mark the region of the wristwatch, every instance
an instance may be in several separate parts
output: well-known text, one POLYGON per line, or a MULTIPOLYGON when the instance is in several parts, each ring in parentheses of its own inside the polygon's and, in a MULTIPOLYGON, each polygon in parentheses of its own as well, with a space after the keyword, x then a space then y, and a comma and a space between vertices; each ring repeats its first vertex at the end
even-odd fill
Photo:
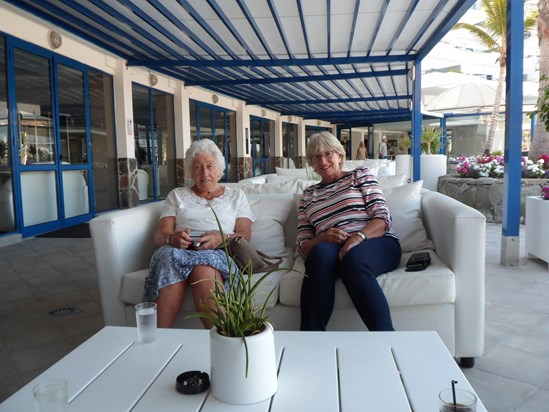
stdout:
POLYGON ((367 240, 368 240, 368 239, 367 235, 362 232, 363 231, 359 231, 354 234, 358 235, 361 238, 363 242, 367 240))

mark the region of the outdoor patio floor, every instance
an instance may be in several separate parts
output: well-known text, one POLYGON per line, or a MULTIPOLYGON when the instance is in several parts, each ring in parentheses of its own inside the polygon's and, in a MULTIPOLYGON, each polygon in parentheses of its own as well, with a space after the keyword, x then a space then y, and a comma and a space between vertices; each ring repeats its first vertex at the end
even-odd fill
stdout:
MULTIPOLYGON (((6 398, 103 327, 97 279, 91 239, 32 238, 20 243, 0 248, 1 286, 0 313, 0 402, 6 398)), ((519 267, 507 267, 500 265, 501 224, 487 224, 486 282, 486 331, 485 354, 476 361, 475 367, 463 371, 490 412, 533 411, 547 411, 549 403, 549 272, 546 262, 527 259, 524 252, 524 227, 521 227, 521 255, 519 267)))

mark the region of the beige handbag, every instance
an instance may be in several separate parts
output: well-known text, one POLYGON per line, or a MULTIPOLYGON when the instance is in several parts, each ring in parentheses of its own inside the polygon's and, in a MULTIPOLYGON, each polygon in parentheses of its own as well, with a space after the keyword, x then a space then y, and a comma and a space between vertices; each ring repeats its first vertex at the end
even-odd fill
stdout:
POLYGON ((230 255, 238 266, 243 269, 249 266, 251 267, 253 273, 267 272, 278 268, 278 267, 282 261, 282 257, 271 257, 254 249, 246 239, 242 237, 234 237, 229 240, 227 247, 230 255))

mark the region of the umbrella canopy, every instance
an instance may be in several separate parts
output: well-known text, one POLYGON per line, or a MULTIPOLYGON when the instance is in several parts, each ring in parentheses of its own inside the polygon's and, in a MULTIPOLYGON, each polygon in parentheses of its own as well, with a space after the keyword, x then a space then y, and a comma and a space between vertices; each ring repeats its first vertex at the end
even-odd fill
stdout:
MULTIPOLYGON (((443 92, 439 95, 431 100, 426 108, 431 111, 450 111, 469 109, 474 109, 490 107, 494 106, 496 91, 496 85, 478 82, 466 83, 455 86, 443 92)), ((505 104, 505 96, 502 96, 501 104, 505 104)))

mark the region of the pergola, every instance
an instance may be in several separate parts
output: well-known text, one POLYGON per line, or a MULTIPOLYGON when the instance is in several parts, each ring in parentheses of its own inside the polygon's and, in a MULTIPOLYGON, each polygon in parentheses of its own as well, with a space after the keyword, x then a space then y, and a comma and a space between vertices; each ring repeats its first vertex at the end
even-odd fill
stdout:
MULTIPOLYGON (((341 127, 363 126, 394 121, 412 121, 414 180, 420 179, 419 170, 421 119, 421 61, 473 4, 474 0, 185 0, 5 0, 15 6, 53 23, 82 38, 127 60, 128 65, 141 66, 183 80, 187 86, 198 86, 291 116, 328 121, 341 127)), ((508 19, 512 29, 509 33, 508 75, 520 80, 507 82, 506 143, 506 174, 503 237, 518 237, 520 200, 520 141, 511 143, 512 127, 521 127, 522 104, 513 104, 522 100, 522 49, 523 1, 509 1, 508 19)))

